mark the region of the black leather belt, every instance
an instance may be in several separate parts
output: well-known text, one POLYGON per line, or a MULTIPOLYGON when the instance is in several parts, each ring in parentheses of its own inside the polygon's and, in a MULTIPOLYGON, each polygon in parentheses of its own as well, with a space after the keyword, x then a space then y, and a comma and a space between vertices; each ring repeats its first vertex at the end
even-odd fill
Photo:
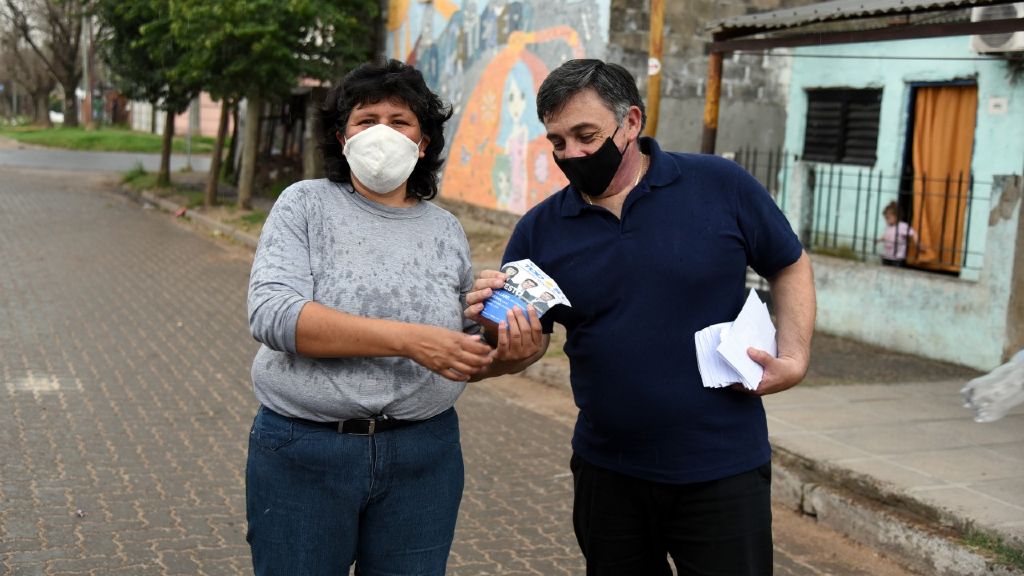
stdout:
POLYGON ((315 421, 294 417, 292 420, 308 425, 331 429, 339 433, 371 436, 376 433, 408 426, 420 422, 416 420, 402 420, 384 417, 365 419, 353 419, 341 421, 327 422, 315 421))

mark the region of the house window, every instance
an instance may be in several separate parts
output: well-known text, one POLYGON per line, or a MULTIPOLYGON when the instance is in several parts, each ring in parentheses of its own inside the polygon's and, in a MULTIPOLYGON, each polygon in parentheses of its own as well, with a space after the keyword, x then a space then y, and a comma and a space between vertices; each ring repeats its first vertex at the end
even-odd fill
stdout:
POLYGON ((803 159, 810 161, 871 166, 875 164, 882 89, 815 89, 808 91, 808 106, 803 154, 803 159))

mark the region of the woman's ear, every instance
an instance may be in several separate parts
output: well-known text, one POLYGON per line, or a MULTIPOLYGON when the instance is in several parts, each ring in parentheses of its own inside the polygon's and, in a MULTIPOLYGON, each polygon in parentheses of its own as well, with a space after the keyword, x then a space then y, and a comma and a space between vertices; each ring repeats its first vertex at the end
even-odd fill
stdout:
POLYGON ((425 152, 430 142, 430 138, 425 135, 421 137, 421 141, 419 145, 419 158, 423 158, 425 156, 425 152))
POLYGON ((344 147, 345 143, 345 139, 340 130, 336 130, 335 132, 335 136, 341 146, 344 147))

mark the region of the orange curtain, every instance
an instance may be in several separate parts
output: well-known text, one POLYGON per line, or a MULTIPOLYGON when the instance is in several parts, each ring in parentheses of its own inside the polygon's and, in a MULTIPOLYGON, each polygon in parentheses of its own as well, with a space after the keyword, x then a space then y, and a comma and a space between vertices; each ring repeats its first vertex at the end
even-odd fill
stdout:
POLYGON ((918 235, 918 243, 911 242, 907 260, 913 266, 935 270, 959 272, 963 256, 964 232, 977 104, 977 86, 943 86, 939 87, 923 87, 916 90, 914 130, 912 146, 912 157, 914 174, 912 226, 918 235))

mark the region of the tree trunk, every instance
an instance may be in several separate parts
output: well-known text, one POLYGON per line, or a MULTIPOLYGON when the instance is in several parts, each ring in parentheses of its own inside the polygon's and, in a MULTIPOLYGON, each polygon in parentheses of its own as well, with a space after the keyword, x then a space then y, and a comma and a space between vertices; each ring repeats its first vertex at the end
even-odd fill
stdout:
POLYGON ((158 174, 157 182, 158 186, 169 186, 171 182, 170 177, 170 159, 172 148, 174 132, 175 113, 169 110, 165 114, 165 124, 162 144, 160 168, 158 174))
POLYGON ((51 128, 52 124, 49 113, 49 90, 41 90, 31 94, 33 109, 33 124, 47 128, 51 128))
POLYGON ((318 120, 318 112, 326 91, 324 88, 317 87, 312 89, 306 106, 306 119, 303 134, 304 141, 303 148, 303 179, 313 179, 322 177, 324 173, 324 164, 320 146, 320 132, 318 120))
POLYGON ((231 143, 228 152, 228 156, 225 162, 224 171, 225 177, 230 177, 230 181, 237 186, 238 182, 237 155, 240 125, 239 121, 240 111, 240 99, 235 99, 232 109, 232 119, 233 125, 232 130, 231 143))
POLYGON ((262 103, 258 97, 249 97, 246 108, 244 142, 242 153, 242 159, 240 179, 238 187, 238 208, 243 209, 250 209, 252 196, 259 143, 259 132, 262 103))
POLYGON ((64 86, 64 127, 79 127, 78 109, 77 100, 75 94, 75 85, 71 85, 70 88, 64 86))
POLYGON ((217 202, 217 192, 219 183, 220 175, 221 162, 226 135, 227 130, 228 118, 231 108, 231 104, 228 98, 224 97, 222 100, 218 130, 211 160, 204 199, 204 204, 207 208, 214 206, 217 202))

